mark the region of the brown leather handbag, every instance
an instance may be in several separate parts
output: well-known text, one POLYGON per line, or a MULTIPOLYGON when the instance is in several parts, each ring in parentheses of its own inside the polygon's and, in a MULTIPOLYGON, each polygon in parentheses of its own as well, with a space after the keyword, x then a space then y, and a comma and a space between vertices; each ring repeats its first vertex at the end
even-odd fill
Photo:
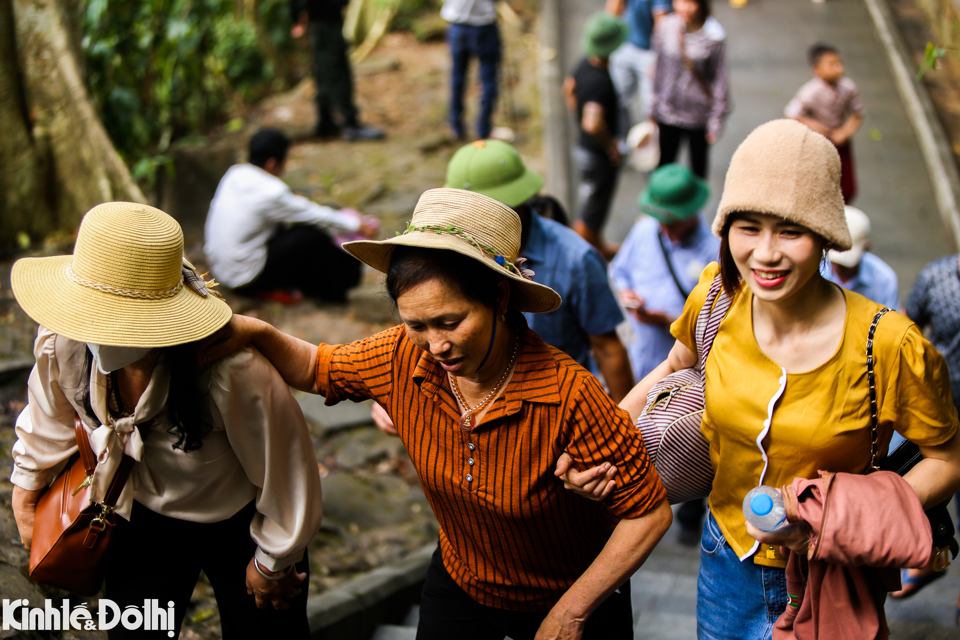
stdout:
POLYGON ((90 486, 97 462, 81 419, 76 415, 75 424, 78 452, 72 456, 66 467, 39 500, 36 509, 33 539, 30 555, 29 570, 31 579, 84 596, 93 596, 99 592, 104 578, 106 556, 116 520, 114 508, 132 469, 135 460, 125 455, 102 503, 93 503, 90 498, 90 486))

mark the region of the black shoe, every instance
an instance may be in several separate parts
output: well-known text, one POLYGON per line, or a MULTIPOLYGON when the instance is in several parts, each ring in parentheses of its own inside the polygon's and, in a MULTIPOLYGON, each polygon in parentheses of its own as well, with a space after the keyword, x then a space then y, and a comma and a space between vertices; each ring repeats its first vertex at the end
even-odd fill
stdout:
POLYGON ((343 132, 339 126, 332 122, 320 122, 315 129, 315 137, 321 139, 332 139, 339 138, 343 132))
POLYGON ((378 128, 358 123, 352 126, 346 124, 343 128, 343 138, 348 141, 355 141, 378 140, 385 137, 385 132, 378 128))

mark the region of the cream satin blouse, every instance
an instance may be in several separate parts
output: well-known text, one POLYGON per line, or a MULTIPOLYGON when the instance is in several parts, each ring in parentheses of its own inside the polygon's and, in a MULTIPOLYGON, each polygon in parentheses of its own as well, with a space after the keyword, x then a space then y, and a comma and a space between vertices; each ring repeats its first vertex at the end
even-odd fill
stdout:
POLYGON ((73 424, 75 411, 84 422, 99 463, 93 482, 95 500, 102 496, 124 452, 137 461, 117 505, 117 513, 129 519, 133 500, 164 516, 208 524, 229 518, 254 499, 258 509, 250 524, 250 534, 258 546, 257 559, 266 569, 279 570, 299 560, 321 522, 321 487, 313 445, 300 408, 274 367, 254 348, 243 349, 213 364, 203 374, 209 382, 209 398, 214 427, 198 450, 187 452, 171 448, 178 438, 166 432, 171 427, 165 410, 170 373, 162 357, 132 416, 114 420, 107 409, 107 378, 93 367, 89 399, 102 426, 95 428, 76 398, 86 347, 40 327, 34 349, 37 363, 28 381, 29 403, 17 419, 16 430, 19 439, 13 447, 14 467, 10 482, 30 491, 48 486, 77 448, 73 424), (132 427, 154 420, 141 432, 132 427))

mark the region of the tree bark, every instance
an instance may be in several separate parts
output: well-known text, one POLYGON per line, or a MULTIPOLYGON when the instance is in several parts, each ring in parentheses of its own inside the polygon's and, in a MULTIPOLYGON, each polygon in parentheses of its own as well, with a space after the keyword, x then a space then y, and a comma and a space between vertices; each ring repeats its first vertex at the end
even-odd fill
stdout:
POLYGON ((0 140, 0 155, 4 166, 20 167, 20 182, 0 193, 0 206, 4 211, 0 225, 0 244, 8 244, 19 230, 41 235, 57 229, 77 226, 84 213, 96 204, 113 200, 147 202, 106 133, 91 102, 82 78, 78 35, 76 31, 79 8, 77 0, 0 0, 0 47, 8 46, 0 55, 0 115, 5 125, 0 140))

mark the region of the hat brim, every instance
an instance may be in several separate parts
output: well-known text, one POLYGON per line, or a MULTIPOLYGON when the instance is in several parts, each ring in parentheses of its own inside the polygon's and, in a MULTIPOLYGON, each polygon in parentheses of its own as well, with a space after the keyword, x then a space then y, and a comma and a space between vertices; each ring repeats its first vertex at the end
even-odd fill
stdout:
POLYGON ((654 218, 664 224, 671 224, 689 219, 698 213, 706 203, 710 195, 710 188, 704 180, 696 178, 696 196, 683 205, 666 207, 652 202, 649 188, 642 193, 639 200, 639 207, 642 212, 654 218))
POLYGON ((383 273, 388 272, 394 247, 402 246, 447 250, 475 259, 495 273, 509 280, 511 284, 511 307, 522 312, 544 313, 556 310, 561 305, 561 296, 549 287, 524 278, 496 264, 487 254, 467 243, 447 234, 427 232, 414 231, 409 233, 385 240, 375 241, 366 240, 349 242, 342 245, 343 249, 362 262, 383 273))
MULTIPOLYGON (((516 208, 526 202, 541 191, 545 182, 543 177, 526 167, 524 173, 518 178, 504 185, 490 188, 473 188, 467 189, 494 199, 512 208, 516 208)), ((453 188, 463 188, 457 185, 445 184, 444 187, 453 188)))
POLYGON ((860 264, 865 250, 865 243, 857 243, 850 249, 846 251, 828 250, 828 260, 843 267, 852 268, 860 264))
POLYGON ((73 259, 72 255, 38 258, 23 258, 14 264, 11 274, 12 289, 17 302, 32 319, 54 332, 75 341, 102 345, 150 348, 171 346, 195 341, 213 334, 230 320, 233 312, 224 301, 213 295, 204 298, 185 286, 175 295, 164 299, 138 299, 109 293, 78 284, 69 277, 67 270, 73 259))

